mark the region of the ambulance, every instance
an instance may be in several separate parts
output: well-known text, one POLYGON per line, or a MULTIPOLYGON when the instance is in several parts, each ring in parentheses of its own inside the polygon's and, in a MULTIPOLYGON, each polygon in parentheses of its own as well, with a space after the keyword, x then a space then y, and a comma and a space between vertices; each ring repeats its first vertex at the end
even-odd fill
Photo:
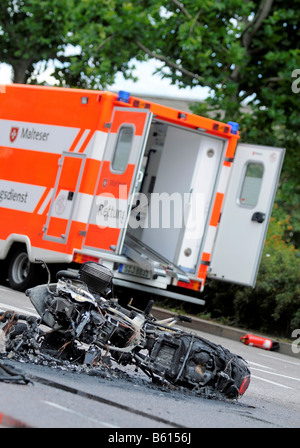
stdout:
POLYGON ((87 261, 96 261, 113 270, 115 286, 124 292, 166 297, 203 304, 201 296, 207 277, 254 287, 285 151, 281 148, 253 145, 239 142, 238 124, 234 122, 225 123, 143 100, 125 91, 113 92, 15 84, 0 86, 0 244, 1 276, 7 279, 10 288, 23 291, 34 281, 39 281, 39 259, 51 266, 64 265, 75 268, 87 261))

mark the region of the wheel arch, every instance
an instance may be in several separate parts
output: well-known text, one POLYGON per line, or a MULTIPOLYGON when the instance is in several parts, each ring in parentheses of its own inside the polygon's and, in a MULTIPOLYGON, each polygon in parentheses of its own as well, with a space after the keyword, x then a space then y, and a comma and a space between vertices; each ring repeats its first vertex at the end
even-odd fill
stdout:
POLYGON ((11 234, 7 239, 4 244, 1 251, 0 257, 2 260, 9 259, 14 251, 19 248, 25 247, 30 262, 33 262, 32 258, 32 254, 31 243, 29 237, 25 236, 26 235, 11 234))

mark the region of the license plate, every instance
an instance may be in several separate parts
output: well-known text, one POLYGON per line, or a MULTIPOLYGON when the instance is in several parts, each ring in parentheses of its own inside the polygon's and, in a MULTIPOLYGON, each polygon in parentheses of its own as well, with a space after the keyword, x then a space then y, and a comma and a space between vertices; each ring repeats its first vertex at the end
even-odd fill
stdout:
POLYGON ((151 278, 150 273, 149 271, 139 267, 139 266, 128 265, 126 264, 121 264, 119 268, 119 272, 125 274, 138 276, 144 278, 150 279, 151 278))

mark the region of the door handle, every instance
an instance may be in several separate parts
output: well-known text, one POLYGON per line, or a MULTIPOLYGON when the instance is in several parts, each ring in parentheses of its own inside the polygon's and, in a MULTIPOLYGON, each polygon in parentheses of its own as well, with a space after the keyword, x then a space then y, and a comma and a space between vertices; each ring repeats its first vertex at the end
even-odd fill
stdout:
POLYGON ((255 212, 252 216, 251 220, 259 223, 263 223, 264 219, 265 221, 266 214, 261 212, 255 212))

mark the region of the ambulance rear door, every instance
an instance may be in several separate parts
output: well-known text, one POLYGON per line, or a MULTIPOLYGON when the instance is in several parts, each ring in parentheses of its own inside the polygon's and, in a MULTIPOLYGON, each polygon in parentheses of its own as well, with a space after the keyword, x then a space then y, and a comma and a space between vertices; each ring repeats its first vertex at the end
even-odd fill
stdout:
POLYGON ((279 177, 284 157, 285 150, 281 148, 243 144, 238 144, 234 160, 228 189, 226 193, 208 273, 208 277, 254 287, 261 258, 279 177))
POLYGON ((101 166, 95 194, 87 228, 84 246, 88 248, 110 251, 120 254, 123 245, 135 191, 137 184, 141 179, 142 173, 140 169, 152 119, 152 113, 147 109, 120 107, 115 107, 113 112, 112 121, 108 125, 110 129, 101 166))

